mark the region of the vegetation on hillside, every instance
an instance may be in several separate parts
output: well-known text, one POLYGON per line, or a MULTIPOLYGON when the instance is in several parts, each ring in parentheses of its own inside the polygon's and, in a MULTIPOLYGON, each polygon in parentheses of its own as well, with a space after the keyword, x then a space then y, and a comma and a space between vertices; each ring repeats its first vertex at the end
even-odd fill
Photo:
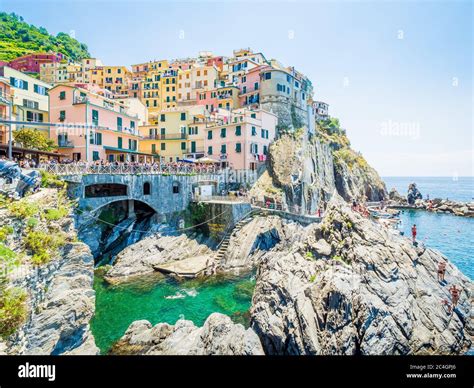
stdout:
POLYGON ((9 61, 23 55, 35 52, 59 52, 65 55, 72 60, 78 60, 83 58, 90 57, 87 46, 79 42, 66 33, 60 32, 56 36, 50 35, 44 27, 36 27, 25 22, 22 17, 12 13, 10 14, 3 12, 0 15, 0 60, 9 61))
POLYGON ((346 131, 340 127, 339 119, 332 117, 318 123, 318 135, 320 139, 329 144, 333 151, 334 160, 336 168, 342 163, 347 165, 351 169, 355 166, 359 167, 362 171, 367 171, 370 167, 366 161, 360 153, 353 150, 350 146, 350 142, 346 134, 346 131))

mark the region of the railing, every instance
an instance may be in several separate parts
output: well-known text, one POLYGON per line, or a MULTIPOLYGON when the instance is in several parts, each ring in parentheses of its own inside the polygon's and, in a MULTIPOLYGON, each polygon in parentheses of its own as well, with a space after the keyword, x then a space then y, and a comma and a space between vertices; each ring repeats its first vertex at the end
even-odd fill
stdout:
POLYGON ((149 135, 144 137, 145 140, 183 140, 187 139, 187 134, 183 133, 173 133, 171 134, 161 134, 149 135))
POLYGON ((211 165, 206 166, 188 165, 181 166, 167 165, 139 165, 113 164, 109 165, 93 164, 44 164, 39 166, 39 168, 55 175, 73 175, 96 174, 150 174, 173 175, 189 175, 212 174, 221 173, 221 170, 217 166, 211 165))

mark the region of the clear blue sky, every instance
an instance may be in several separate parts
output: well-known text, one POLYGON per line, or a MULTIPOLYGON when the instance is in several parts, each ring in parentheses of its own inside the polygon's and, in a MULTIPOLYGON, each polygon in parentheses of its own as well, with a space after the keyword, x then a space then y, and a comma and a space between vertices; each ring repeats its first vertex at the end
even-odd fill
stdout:
POLYGON ((383 176, 473 176, 473 91, 472 86, 473 44, 473 7, 471 1, 459 2, 363 2, 241 1, 199 1, 183 2, 157 1, 46 1, 0 0, 0 10, 20 14, 27 22, 47 28, 50 33, 74 31, 77 39, 87 44, 92 55, 111 65, 129 65, 153 59, 193 56, 203 49, 230 56, 234 48, 249 47, 262 52, 269 58, 276 58, 286 65, 293 65, 311 78, 315 87, 315 98, 330 103, 330 113, 339 118, 346 129, 355 149, 360 151, 383 176), (184 31, 184 39, 180 39, 180 31, 184 31))

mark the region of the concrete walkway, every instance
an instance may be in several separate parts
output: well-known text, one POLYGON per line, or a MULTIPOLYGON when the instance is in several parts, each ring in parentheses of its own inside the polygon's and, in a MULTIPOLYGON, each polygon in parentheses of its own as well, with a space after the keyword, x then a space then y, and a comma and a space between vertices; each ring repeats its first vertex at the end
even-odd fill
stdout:
POLYGON ((212 258, 207 255, 202 256, 191 257, 184 259, 157 265, 153 265, 154 269, 165 274, 174 274, 180 277, 193 278, 203 273, 206 269, 211 268, 214 262, 212 258), (209 267, 207 264, 209 261, 209 267))

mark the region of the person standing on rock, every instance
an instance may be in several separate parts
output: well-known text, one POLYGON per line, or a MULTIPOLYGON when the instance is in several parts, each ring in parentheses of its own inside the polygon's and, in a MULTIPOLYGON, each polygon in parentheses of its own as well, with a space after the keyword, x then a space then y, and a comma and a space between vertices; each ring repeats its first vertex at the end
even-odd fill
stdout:
POLYGON ((412 227, 411 231, 412 233, 412 238, 414 244, 416 242, 417 230, 416 224, 415 223, 412 227))
POLYGON ((449 313, 451 313, 457 305, 457 304, 459 300, 461 290, 456 287, 456 285, 452 285, 449 289, 450 295, 451 293, 452 304, 451 304, 449 309, 449 313))
POLYGON ((439 282, 443 282, 445 281, 446 263, 445 261, 441 261, 438 266, 438 280, 439 282))

